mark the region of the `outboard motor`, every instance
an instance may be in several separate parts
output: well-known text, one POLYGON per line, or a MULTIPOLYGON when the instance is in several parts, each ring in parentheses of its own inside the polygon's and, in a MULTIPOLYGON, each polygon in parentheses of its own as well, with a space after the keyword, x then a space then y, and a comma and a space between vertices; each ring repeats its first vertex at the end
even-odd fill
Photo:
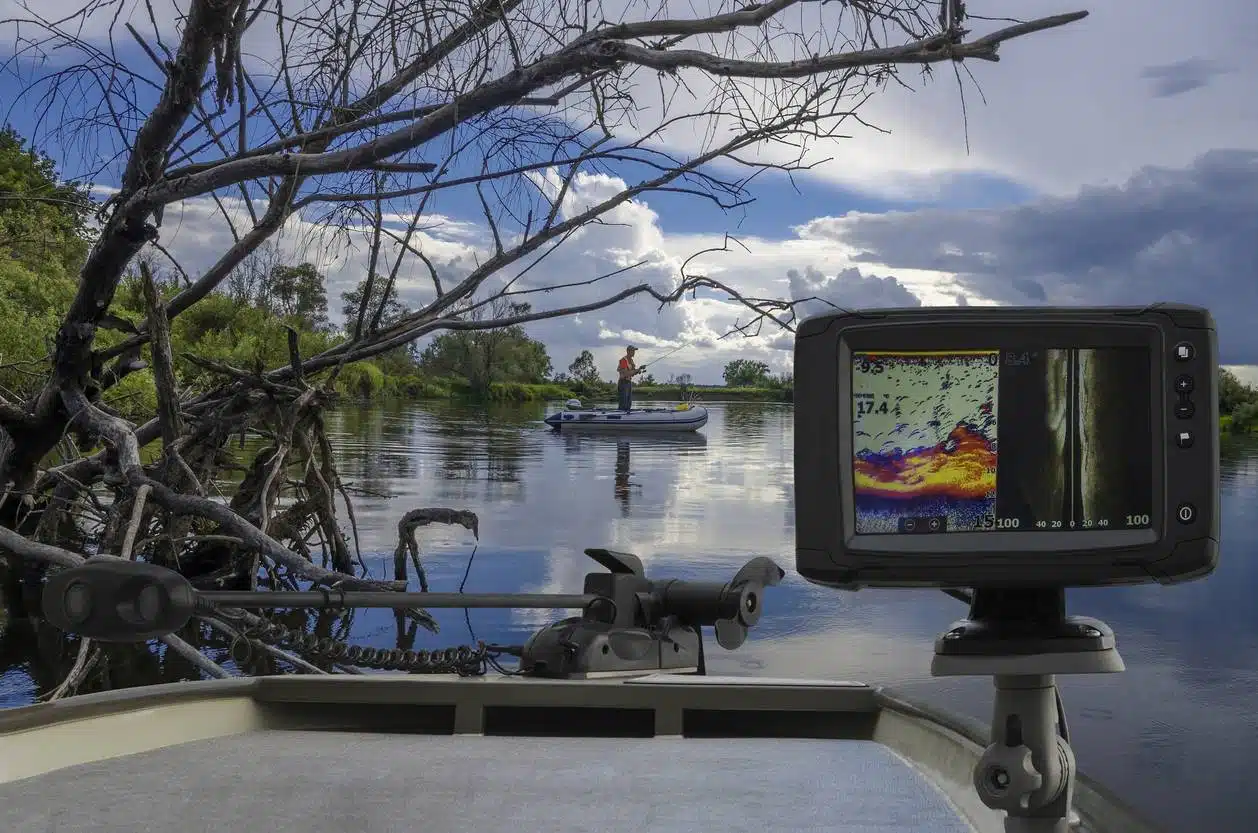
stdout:
POLYGON ((575 398, 571 398, 566 403, 566 408, 569 410, 581 410, 583 406, 580 400, 575 398))

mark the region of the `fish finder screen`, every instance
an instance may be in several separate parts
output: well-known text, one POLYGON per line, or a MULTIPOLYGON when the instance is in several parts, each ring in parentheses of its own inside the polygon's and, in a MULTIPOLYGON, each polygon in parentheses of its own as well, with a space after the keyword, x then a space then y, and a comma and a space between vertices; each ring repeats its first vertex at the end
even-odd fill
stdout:
POLYGON ((1010 349, 936 352, 855 352, 852 371, 855 529, 857 534, 925 534, 950 532, 1112 530, 1150 528, 1153 503, 1152 416, 1150 405, 1151 356, 1143 346, 1093 349, 1010 349))

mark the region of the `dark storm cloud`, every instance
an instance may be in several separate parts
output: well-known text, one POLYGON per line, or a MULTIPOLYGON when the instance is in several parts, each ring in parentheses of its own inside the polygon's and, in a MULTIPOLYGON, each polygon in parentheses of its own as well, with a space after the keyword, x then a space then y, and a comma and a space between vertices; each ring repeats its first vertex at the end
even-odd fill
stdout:
POLYGON ((1141 77, 1152 82, 1154 96, 1160 98, 1171 97, 1205 87, 1216 77, 1231 72, 1230 68, 1211 60, 1199 58, 1192 58, 1172 63, 1147 67, 1141 72, 1141 77))
POLYGON ((1182 169, 1144 168, 1123 185, 1086 188, 1073 197, 1048 199, 1024 206, 980 211, 931 211, 818 219, 802 230, 805 235, 832 237, 861 251, 856 260, 894 269, 924 269, 953 273, 965 293, 1001 303, 1126 304, 1173 301, 1203 305, 1212 309, 1219 326, 1223 362, 1245 364, 1258 363, 1258 151, 1214 150, 1182 169))

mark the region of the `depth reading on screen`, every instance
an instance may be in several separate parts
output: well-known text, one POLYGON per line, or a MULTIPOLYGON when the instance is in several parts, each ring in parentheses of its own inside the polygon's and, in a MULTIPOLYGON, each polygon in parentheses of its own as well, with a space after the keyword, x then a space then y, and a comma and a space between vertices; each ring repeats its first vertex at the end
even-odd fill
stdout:
POLYGON ((1089 349, 1005 349, 923 352, 854 352, 852 369, 854 526, 857 534, 910 534, 989 531, 1017 532, 1149 528, 1153 511, 1151 415, 1148 398, 1151 356, 1143 346, 1089 349))

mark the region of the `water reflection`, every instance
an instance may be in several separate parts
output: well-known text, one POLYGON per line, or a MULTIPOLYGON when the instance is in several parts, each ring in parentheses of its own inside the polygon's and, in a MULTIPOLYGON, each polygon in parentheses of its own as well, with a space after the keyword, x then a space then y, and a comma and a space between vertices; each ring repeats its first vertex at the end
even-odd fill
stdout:
MULTIPOLYGON (((892 685, 948 709, 986 720, 991 701, 989 680, 929 678, 932 638, 965 612, 960 604, 937 592, 892 591, 832 592, 805 583, 793 574, 793 416, 789 405, 711 402, 709 422, 700 433, 652 436, 556 433, 541 424, 543 405, 496 405, 482 410, 445 404, 346 410, 326 415, 345 478, 359 488, 355 502, 362 549, 374 575, 388 577, 398 518, 419 507, 467 508, 481 515, 480 542, 463 529, 432 526, 420 531, 424 560, 433 590, 457 590, 474 550, 466 591, 578 592, 593 564, 581 551, 592 546, 637 552, 655 576, 727 580, 747 558, 767 554, 789 570, 787 580, 768 594, 766 615, 737 652, 712 651, 708 658, 712 672, 861 679, 892 685)), ((1246 556, 1258 542, 1258 440, 1229 437, 1222 453, 1223 560, 1215 576, 1180 586, 1073 591, 1070 611, 1103 619, 1115 628, 1128 670, 1125 674, 1061 679, 1079 765, 1171 827, 1232 833, 1249 832, 1246 776, 1258 759, 1258 716, 1252 702, 1258 686, 1258 560, 1246 556)), ((379 647, 438 648, 478 638, 517 644, 560 611, 433 611, 442 633, 399 632, 392 613, 360 610, 351 622, 354 641, 379 647)), ((0 697, 9 705, 30 701, 36 690, 57 684, 74 659, 73 644, 34 632, 16 617, 0 635, 0 697)), ((120 665, 112 684, 129 685, 181 678, 180 660, 137 650, 120 665)))
POLYGON ((631 445, 627 439, 622 439, 617 442, 617 448, 615 474, 615 486, 614 493, 621 506, 622 515, 628 516, 630 509, 630 473, 631 445))

